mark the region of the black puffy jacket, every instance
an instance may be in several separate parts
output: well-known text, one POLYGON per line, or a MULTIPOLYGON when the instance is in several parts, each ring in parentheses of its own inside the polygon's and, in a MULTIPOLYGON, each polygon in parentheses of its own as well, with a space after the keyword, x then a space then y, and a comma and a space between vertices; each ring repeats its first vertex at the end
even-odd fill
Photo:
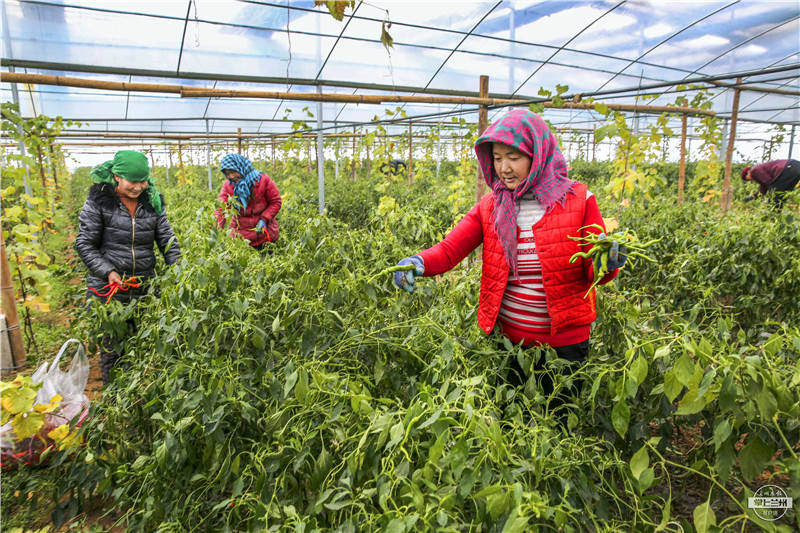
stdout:
MULTIPOLYGON (((142 281, 153 276, 156 262, 154 243, 158 246, 167 264, 174 264, 180 257, 180 248, 164 211, 162 197, 162 213, 157 215, 145 193, 140 196, 134 218, 122 203, 111 183, 93 184, 79 216, 79 232, 75 242, 76 250, 88 269, 88 286, 99 290, 108 283, 108 275, 115 270, 121 277, 136 276, 142 281)), ((114 298, 125 301, 141 297, 146 291, 144 285, 139 289, 132 289, 126 292, 118 291, 114 298)))

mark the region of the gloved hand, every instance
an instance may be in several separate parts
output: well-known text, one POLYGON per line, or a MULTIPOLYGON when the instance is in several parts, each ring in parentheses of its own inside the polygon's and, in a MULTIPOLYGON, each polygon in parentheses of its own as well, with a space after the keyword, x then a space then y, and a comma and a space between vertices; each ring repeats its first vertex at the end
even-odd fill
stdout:
POLYGON ((267 225, 265 221, 263 219, 259 219, 259 220, 254 230, 258 233, 263 233, 265 230, 267 225))
POLYGON ((624 246, 620 246, 619 242, 615 241, 612 241, 612 246, 609 251, 609 255, 607 263, 607 268, 609 272, 622 267, 625 263, 627 259, 627 248, 624 246))
MULTIPOLYGON (((610 272, 623 266, 627 260, 627 247, 619 245, 619 242, 614 240, 612 243, 611 248, 606 252, 602 251, 594 254, 592 258, 595 268, 596 273, 600 270, 600 266, 602 258, 602 254, 607 253, 606 268, 606 273, 610 272)), ((604 236, 604 234, 599 235, 604 236)))
POLYGON ((394 282, 398 287, 407 291, 413 293, 415 289, 415 275, 422 275, 424 272, 424 264, 422 260, 419 256, 416 255, 411 257, 405 258, 398 262, 398 266, 407 265, 414 265, 416 269, 412 270, 400 271, 394 272, 394 282))
POLYGON ((756 195, 748 195, 744 200, 745 203, 749 202, 755 199, 756 197, 756 195))

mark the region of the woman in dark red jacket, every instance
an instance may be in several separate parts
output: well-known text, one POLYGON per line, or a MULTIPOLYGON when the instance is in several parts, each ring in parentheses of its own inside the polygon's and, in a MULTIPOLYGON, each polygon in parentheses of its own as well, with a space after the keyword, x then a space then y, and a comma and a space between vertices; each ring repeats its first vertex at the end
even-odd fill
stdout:
POLYGON ((789 159, 787 160, 776 160, 755 166, 748 166, 742 169, 741 177, 745 181, 753 181, 759 184, 759 191, 744 200, 747 201, 766 195, 769 190, 775 191, 774 205, 778 208, 782 207, 784 199, 784 192, 793 190, 800 181, 800 161, 789 159))
MULTIPOLYGON (((232 200, 237 212, 231 218, 232 237, 237 233, 249 241, 252 247, 261 250, 270 242, 275 242, 279 236, 279 227, 275 218, 282 205, 280 193, 276 185, 267 175, 256 170, 248 159, 238 154, 227 154, 222 159, 220 166, 226 178, 219 196, 219 201, 225 204, 232 200)), ((226 220, 224 209, 219 207, 215 212, 219 226, 224 228, 226 220)))
MULTIPOLYGON (((585 185, 567 178, 567 166, 556 140, 540 116, 526 110, 513 110, 494 122, 476 142, 475 149, 486 183, 491 189, 440 243, 400 262, 416 266, 414 270, 395 273, 395 284, 413 293, 415 275, 432 276, 450 270, 478 246, 483 244, 478 324, 488 335, 499 323, 502 333, 514 343, 526 346, 550 345, 560 357, 572 361, 581 361, 588 355, 590 328, 596 317, 594 290, 589 290, 593 282, 593 258, 569 263, 570 258, 581 249, 577 241, 569 238, 600 231, 586 226, 594 224, 605 227, 595 198, 585 185)), ((600 281, 601 285, 612 280, 626 259, 624 248, 608 258, 608 273, 600 281)), ((521 369, 515 368, 516 358, 512 358, 512 382, 525 383, 521 369)), ((546 394, 552 391, 552 385, 546 381, 542 386, 546 394)))

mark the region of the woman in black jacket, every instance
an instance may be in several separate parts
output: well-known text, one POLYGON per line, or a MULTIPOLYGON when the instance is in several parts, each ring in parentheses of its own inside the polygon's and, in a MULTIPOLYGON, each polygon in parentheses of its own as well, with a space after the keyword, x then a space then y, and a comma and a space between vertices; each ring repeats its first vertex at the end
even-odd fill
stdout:
MULTIPOLYGON (((124 149, 116 153, 114 159, 92 168, 91 177, 94 182, 79 216, 79 231, 75 244, 78 253, 88 270, 87 296, 90 300, 95 297, 112 298, 125 303, 141 298, 146 292, 144 282, 155 275, 154 243, 158 246, 167 264, 174 264, 180 257, 180 249, 163 207, 163 198, 158 192, 149 174, 149 168, 145 154, 124 149)), ((101 345, 101 369, 104 383, 108 382, 110 370, 119 358, 122 339, 116 339, 108 334, 103 337, 101 345)))

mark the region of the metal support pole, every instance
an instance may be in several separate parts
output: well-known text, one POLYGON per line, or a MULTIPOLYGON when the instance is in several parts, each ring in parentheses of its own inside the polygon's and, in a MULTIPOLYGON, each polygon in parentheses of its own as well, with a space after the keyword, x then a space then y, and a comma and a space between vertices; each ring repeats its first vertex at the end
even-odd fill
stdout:
MULTIPOLYGON (((336 139, 335 141, 334 165, 335 175, 335 179, 338 180, 339 176, 339 146, 340 140, 336 139)), ((334 122, 334 132, 338 132, 338 126, 336 122, 334 122)))
MULTIPOLYGON (((206 141, 207 155, 208 177, 208 185, 209 191, 213 190, 212 187, 212 171, 211 150, 211 146, 209 141, 207 137, 206 141)), ((206 129, 206 133, 209 134, 209 122, 207 118, 205 121, 206 129)))
POLYGON ((792 159, 793 148, 795 137, 795 131, 796 127, 794 124, 791 129, 789 148, 788 155, 788 159, 792 159))
POLYGON ((413 173, 412 169, 413 163, 413 149, 412 126, 412 121, 409 121, 408 128, 408 146, 409 150, 408 155, 408 166, 407 170, 408 174, 408 184, 410 185, 413 180, 413 173))
MULTIPOLYGON (((324 180, 324 164, 323 135, 322 131, 323 125, 323 104, 321 100, 317 104, 317 166, 318 180, 319 202, 319 214, 323 214, 325 206, 324 193, 325 193, 324 180)), ((321 86, 317 85, 317 92, 321 94, 321 86)))

